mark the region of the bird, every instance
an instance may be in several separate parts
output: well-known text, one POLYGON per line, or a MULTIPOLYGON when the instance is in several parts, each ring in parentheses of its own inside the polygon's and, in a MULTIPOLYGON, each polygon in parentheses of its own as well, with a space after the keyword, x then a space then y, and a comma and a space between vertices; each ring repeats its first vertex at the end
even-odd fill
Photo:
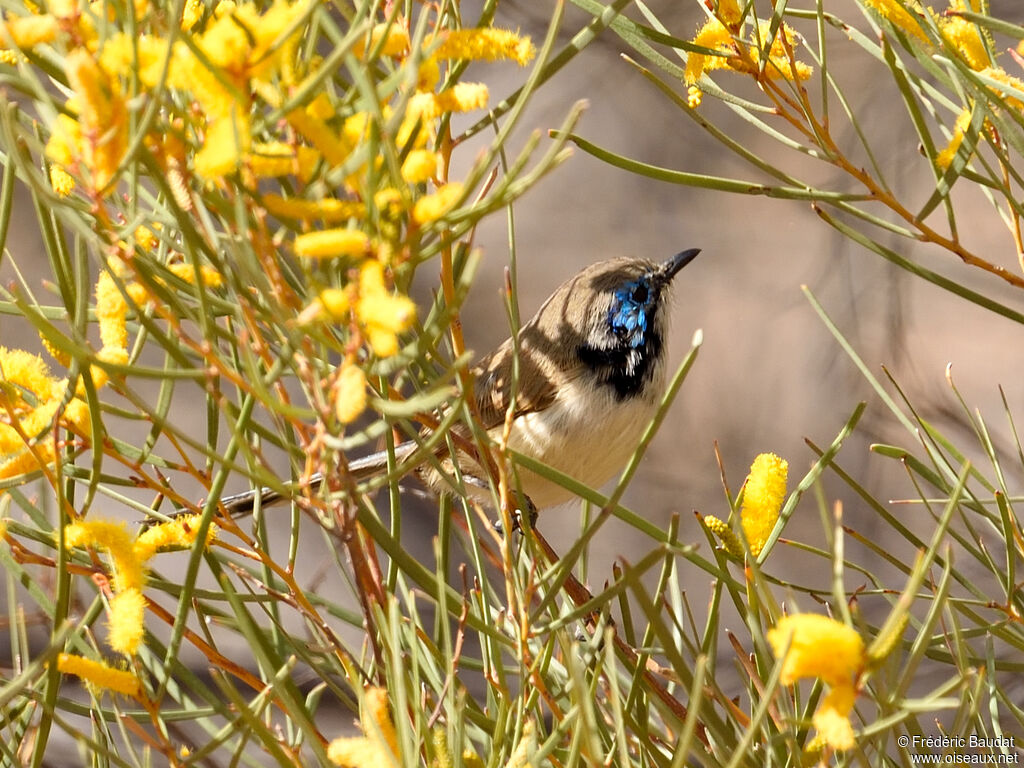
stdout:
MULTIPOLYGON (((478 361, 473 368, 474 398, 480 425, 495 442, 501 438, 509 405, 515 400, 507 447, 550 466, 590 487, 600 487, 626 464, 658 407, 666 386, 670 296, 674 277, 701 252, 697 248, 685 250, 660 263, 641 258, 621 257, 591 264, 559 286, 520 330, 478 361), (518 354, 518 375, 514 384, 513 369, 518 354)), ((419 456, 417 472, 428 487, 439 494, 454 490, 451 477, 457 461, 467 495, 485 502, 491 498, 487 476, 475 458, 458 448, 454 462, 446 442, 436 452, 435 462, 413 440, 396 445, 394 456, 399 464, 419 456)), ((516 469, 520 487, 535 511, 558 506, 574 497, 570 490, 522 467, 516 469)), ((221 498, 224 510, 233 517, 287 498, 283 494, 268 487, 221 498)), ((349 462, 348 472, 356 482, 387 472, 388 453, 383 451, 349 462)), ((471 433, 464 425, 455 430, 467 439, 471 433)), ((312 477, 309 485, 318 485, 323 479, 319 474, 312 477)))

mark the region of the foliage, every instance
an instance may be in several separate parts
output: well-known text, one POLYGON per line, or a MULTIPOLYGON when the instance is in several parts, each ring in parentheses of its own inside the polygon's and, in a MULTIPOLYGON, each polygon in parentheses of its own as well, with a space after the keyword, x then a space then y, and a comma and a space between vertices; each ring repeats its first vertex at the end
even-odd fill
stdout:
MULTIPOLYGON (((471 248, 476 224, 513 203, 567 156, 567 141, 622 167, 675 183, 812 202, 825 221, 888 260, 1016 323, 1023 314, 883 246, 881 234, 928 243, 1016 289, 1024 285, 1016 270, 975 255, 958 241, 954 184, 974 185, 987 196, 1021 254, 1019 156, 1024 85, 998 65, 996 39, 1024 39, 1024 29, 989 15, 982 2, 927 12, 910 0, 861 0, 862 21, 848 24, 823 7, 718 0, 695 37, 665 27, 644 3, 615 2, 573 1, 593 19, 560 45, 561 5, 542 44, 493 25, 494 2, 467 19, 458 3, 362 3, 106 2, 8 6, 1 78, 22 100, 1 110, 0 240, 17 283, 3 290, 0 312, 24 319, 56 366, 29 349, 0 349, 0 477, 11 664, 0 682, 2 762, 41 766, 64 735, 94 764, 318 764, 469 766, 904 764, 904 739, 926 735, 934 715, 947 709, 949 734, 989 738, 973 755, 1020 755, 995 736, 1024 736, 1019 684, 1023 639, 1018 568, 1024 540, 1008 477, 1024 468, 1024 450, 998 452, 982 419, 963 406, 991 468, 984 470, 873 378, 812 296, 817 312, 908 433, 914 448, 875 447, 900 461, 934 529, 917 533, 843 470, 838 454, 863 413, 862 404, 789 492, 786 460, 763 454, 736 495, 723 475, 725 519, 701 518, 707 546, 683 543, 678 517, 664 529, 621 504, 622 494, 699 353, 699 334, 610 498, 519 455, 513 462, 570 486, 586 503, 579 536, 556 553, 526 518, 522 535, 499 535, 465 493, 440 498, 433 561, 423 562, 403 549, 400 481, 415 463, 394 446, 413 439, 424 456, 474 414, 459 313, 481 256, 471 248), (606 30, 617 34, 651 65, 635 67, 688 116, 768 178, 767 184, 647 166, 595 146, 573 132, 580 104, 541 151, 536 132, 514 156, 508 143, 532 94, 606 30), (828 62, 834 45, 850 46, 889 74, 921 141, 936 194, 911 207, 889 183, 828 62), (857 190, 815 188, 711 123, 714 99, 797 157, 840 169, 857 190), (262 509, 248 522, 219 515, 224 489, 242 479, 291 501, 285 536, 262 509), (646 555, 592 574, 588 543, 614 517, 648 542, 646 555), (16 189, 31 196, 46 255, 43 278, 9 238, 16 189), (820 489, 824 473, 840 476, 876 516, 873 536, 849 527, 820 489), (336 555, 337 592, 297 577, 312 529, 336 555), (781 584, 771 573, 784 548, 821 563, 815 584, 781 584), (522 65, 522 86, 497 105, 474 74, 522 65), (354 454, 382 443, 390 453, 388 475, 362 480, 347 470, 354 454), (783 527, 816 505, 829 546, 819 550, 783 527), (896 585, 846 555, 850 538, 878 555, 902 580, 896 585), (705 615, 692 609, 680 575, 688 567, 704 575, 710 599, 705 615), (413 279, 437 281, 430 306, 417 307, 408 295, 413 279), (360 711, 361 737, 328 720, 338 707, 360 711), (832 138, 840 112, 861 143, 845 150, 832 138), (718 77, 758 86, 757 100, 722 90, 718 77), (144 532, 108 518, 110 508, 153 522, 144 532), (904 563, 884 541, 902 541, 917 557, 904 563), (586 573, 605 586, 593 593, 579 581, 586 573), (727 606, 742 622, 726 630, 727 606)), ((504 448, 475 435, 481 456, 493 449, 494 503, 509 531, 515 507, 504 448)), ((506 302, 511 327, 517 326, 514 248, 506 302)))

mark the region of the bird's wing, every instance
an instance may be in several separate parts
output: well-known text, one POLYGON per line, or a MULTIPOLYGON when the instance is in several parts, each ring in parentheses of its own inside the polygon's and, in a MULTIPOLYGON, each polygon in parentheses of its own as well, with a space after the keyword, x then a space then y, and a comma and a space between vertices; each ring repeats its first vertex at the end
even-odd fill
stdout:
POLYGON ((490 430, 504 422, 514 391, 515 395, 515 416, 543 410, 550 406, 557 397, 560 386, 575 375, 577 366, 570 363, 573 356, 560 347, 546 355, 541 352, 548 345, 537 345, 531 336, 531 328, 526 327, 519 337, 519 366, 518 377, 513 390, 513 372, 514 350, 511 338, 474 366, 476 402, 483 428, 490 430))

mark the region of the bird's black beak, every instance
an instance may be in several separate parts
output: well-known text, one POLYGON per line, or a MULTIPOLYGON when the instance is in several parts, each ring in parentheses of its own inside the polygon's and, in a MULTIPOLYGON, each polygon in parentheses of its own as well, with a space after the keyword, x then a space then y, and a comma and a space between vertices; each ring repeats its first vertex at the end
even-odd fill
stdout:
POLYGON ((654 276, 662 285, 666 285, 671 282, 677 273, 694 259, 701 251, 701 249, 696 248, 686 250, 677 254, 666 261, 657 269, 654 276))

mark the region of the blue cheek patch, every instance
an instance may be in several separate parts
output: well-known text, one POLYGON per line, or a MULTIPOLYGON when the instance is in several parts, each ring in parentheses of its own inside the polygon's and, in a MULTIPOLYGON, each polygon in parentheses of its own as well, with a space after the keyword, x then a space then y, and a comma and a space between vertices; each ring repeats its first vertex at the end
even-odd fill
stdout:
POLYGON ((630 281, 617 290, 609 314, 609 323, 615 336, 626 341, 631 348, 635 349, 644 345, 648 324, 647 309, 650 303, 650 291, 646 291, 647 300, 641 303, 634 300, 633 295, 637 288, 641 287, 641 281, 630 281))

